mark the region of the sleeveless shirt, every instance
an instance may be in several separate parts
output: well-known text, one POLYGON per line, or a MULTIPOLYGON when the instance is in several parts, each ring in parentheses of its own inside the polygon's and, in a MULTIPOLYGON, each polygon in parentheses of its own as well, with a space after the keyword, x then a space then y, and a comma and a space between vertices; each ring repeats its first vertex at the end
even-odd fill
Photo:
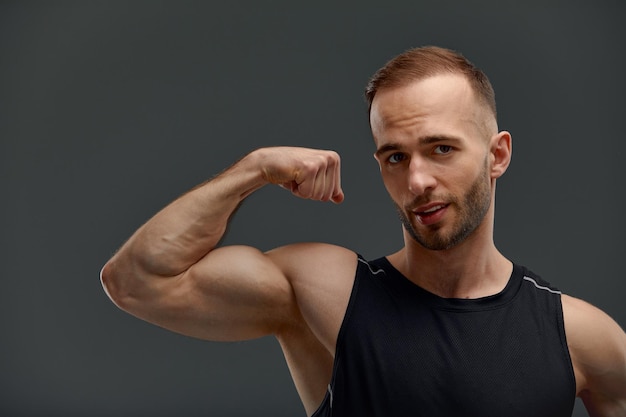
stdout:
POLYGON ((407 279, 384 258, 367 263, 361 256, 347 309, 338 335, 332 379, 323 402, 313 417, 571 417, 575 399, 575 378, 565 336, 560 292, 526 268, 516 265, 506 287, 498 294, 476 299, 453 299, 440 297, 421 288, 407 279))

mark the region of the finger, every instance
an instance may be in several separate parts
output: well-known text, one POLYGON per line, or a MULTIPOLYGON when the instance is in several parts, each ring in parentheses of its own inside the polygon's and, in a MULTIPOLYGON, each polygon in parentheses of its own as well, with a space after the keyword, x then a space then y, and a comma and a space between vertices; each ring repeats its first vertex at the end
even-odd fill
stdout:
POLYGON ((338 173, 337 169, 338 165, 338 161, 335 155, 330 154, 324 175, 323 193, 320 199, 323 201, 330 201, 336 193, 335 186, 336 188, 336 178, 338 173))
POLYGON ((323 158, 322 165, 317 176, 313 198, 324 202, 329 201, 337 194, 336 185, 337 187, 337 178, 339 170, 339 156, 334 152, 328 151, 324 153, 323 158))
POLYGON ((314 185, 312 194, 310 198, 314 200, 324 201, 328 201, 330 194, 328 188, 331 183, 328 177, 330 175, 330 171, 328 162, 324 155, 324 159, 320 162, 320 167, 318 171, 314 181, 314 185))
POLYGON ((294 180, 292 182, 292 192, 297 196, 301 198, 310 199, 314 198, 317 180, 320 168, 319 165, 319 161, 309 160, 301 162, 303 163, 296 172, 294 180))
POLYGON ((337 204, 342 203, 344 200, 345 196, 340 184, 338 183, 334 189, 334 193, 331 197, 330 201, 337 204))
POLYGON ((335 152, 327 152, 326 168, 324 172, 323 183, 323 188, 321 179, 319 180, 319 184, 322 195, 318 198, 322 201, 332 201, 336 203, 339 203, 343 201, 343 193, 341 189, 340 168, 340 156, 335 152))
POLYGON ((317 154, 312 162, 311 177, 310 183, 308 185, 310 188, 309 199, 321 201, 328 201, 332 192, 332 190, 327 189, 333 185, 332 176, 334 163, 332 154, 326 151, 324 151, 317 154))
POLYGON ((337 162, 334 171, 334 175, 333 192, 331 196, 331 201, 337 204, 343 202, 344 198, 344 194, 341 185, 341 162, 339 157, 337 154, 337 162))

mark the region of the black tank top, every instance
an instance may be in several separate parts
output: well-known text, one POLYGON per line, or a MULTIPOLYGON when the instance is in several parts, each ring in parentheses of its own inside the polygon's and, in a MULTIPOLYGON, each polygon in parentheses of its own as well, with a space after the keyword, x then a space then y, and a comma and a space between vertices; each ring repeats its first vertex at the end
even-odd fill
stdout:
POLYGON ((503 291, 495 295, 477 299, 448 299, 437 296, 417 286, 402 275, 384 257, 368 263, 360 257, 357 272, 348 307, 338 336, 333 374, 325 399, 312 417, 571 417, 575 399, 575 378, 565 337, 560 292, 536 275, 521 266, 515 265, 510 280, 503 291))

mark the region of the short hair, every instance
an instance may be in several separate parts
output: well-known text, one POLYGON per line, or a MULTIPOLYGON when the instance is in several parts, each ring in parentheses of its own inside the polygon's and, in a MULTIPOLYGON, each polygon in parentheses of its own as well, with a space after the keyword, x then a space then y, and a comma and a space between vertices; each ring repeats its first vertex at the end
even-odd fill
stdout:
POLYGON ((493 113, 494 118, 497 117, 495 97, 495 93, 489 79, 484 73, 461 54, 452 50, 435 46, 423 46, 425 47, 413 48, 408 50, 390 60, 371 77, 365 89, 365 96, 368 106, 368 115, 371 111, 372 103, 377 92, 382 89, 404 86, 412 82, 422 80, 429 77, 446 73, 463 75, 468 81, 474 93, 493 113))

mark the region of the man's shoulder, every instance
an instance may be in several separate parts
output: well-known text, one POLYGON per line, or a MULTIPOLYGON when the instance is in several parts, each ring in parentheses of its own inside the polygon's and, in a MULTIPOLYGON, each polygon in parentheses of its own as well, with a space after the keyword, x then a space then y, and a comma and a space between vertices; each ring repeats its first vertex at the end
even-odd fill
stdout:
POLYGON ((358 256, 356 252, 339 246, 321 243, 299 243, 278 248, 266 253, 283 272, 292 287, 299 310, 306 325, 329 352, 334 353, 338 333, 346 311, 354 283, 358 262, 358 256))
POLYGON ((284 246, 269 251, 265 254, 274 261, 290 280, 324 280, 324 277, 330 277, 334 279, 347 280, 354 278, 358 256, 356 252, 341 246, 324 243, 308 242, 306 243, 297 243, 284 246))
POLYGON ((612 374, 615 379, 614 384, 620 384, 621 388, 626 388, 626 335, 617 322, 612 319, 607 313, 585 301, 568 295, 562 295, 562 300, 564 319, 568 345, 577 378, 578 393, 587 390, 592 391, 598 389, 598 384, 602 389, 606 382, 613 379, 602 377, 612 374))
POLYGON ((561 297, 566 325, 577 331, 591 331, 595 329, 600 332, 604 329, 621 330, 615 321, 606 313, 599 308, 584 300, 563 293, 561 297))
POLYGON ((602 334, 615 334, 620 338, 624 338, 624 332, 617 323, 606 313, 597 307, 584 300, 564 294, 561 296, 565 322, 568 333, 568 339, 575 343, 577 342, 602 343, 603 338, 595 339, 592 335, 596 333, 599 337, 602 334))

